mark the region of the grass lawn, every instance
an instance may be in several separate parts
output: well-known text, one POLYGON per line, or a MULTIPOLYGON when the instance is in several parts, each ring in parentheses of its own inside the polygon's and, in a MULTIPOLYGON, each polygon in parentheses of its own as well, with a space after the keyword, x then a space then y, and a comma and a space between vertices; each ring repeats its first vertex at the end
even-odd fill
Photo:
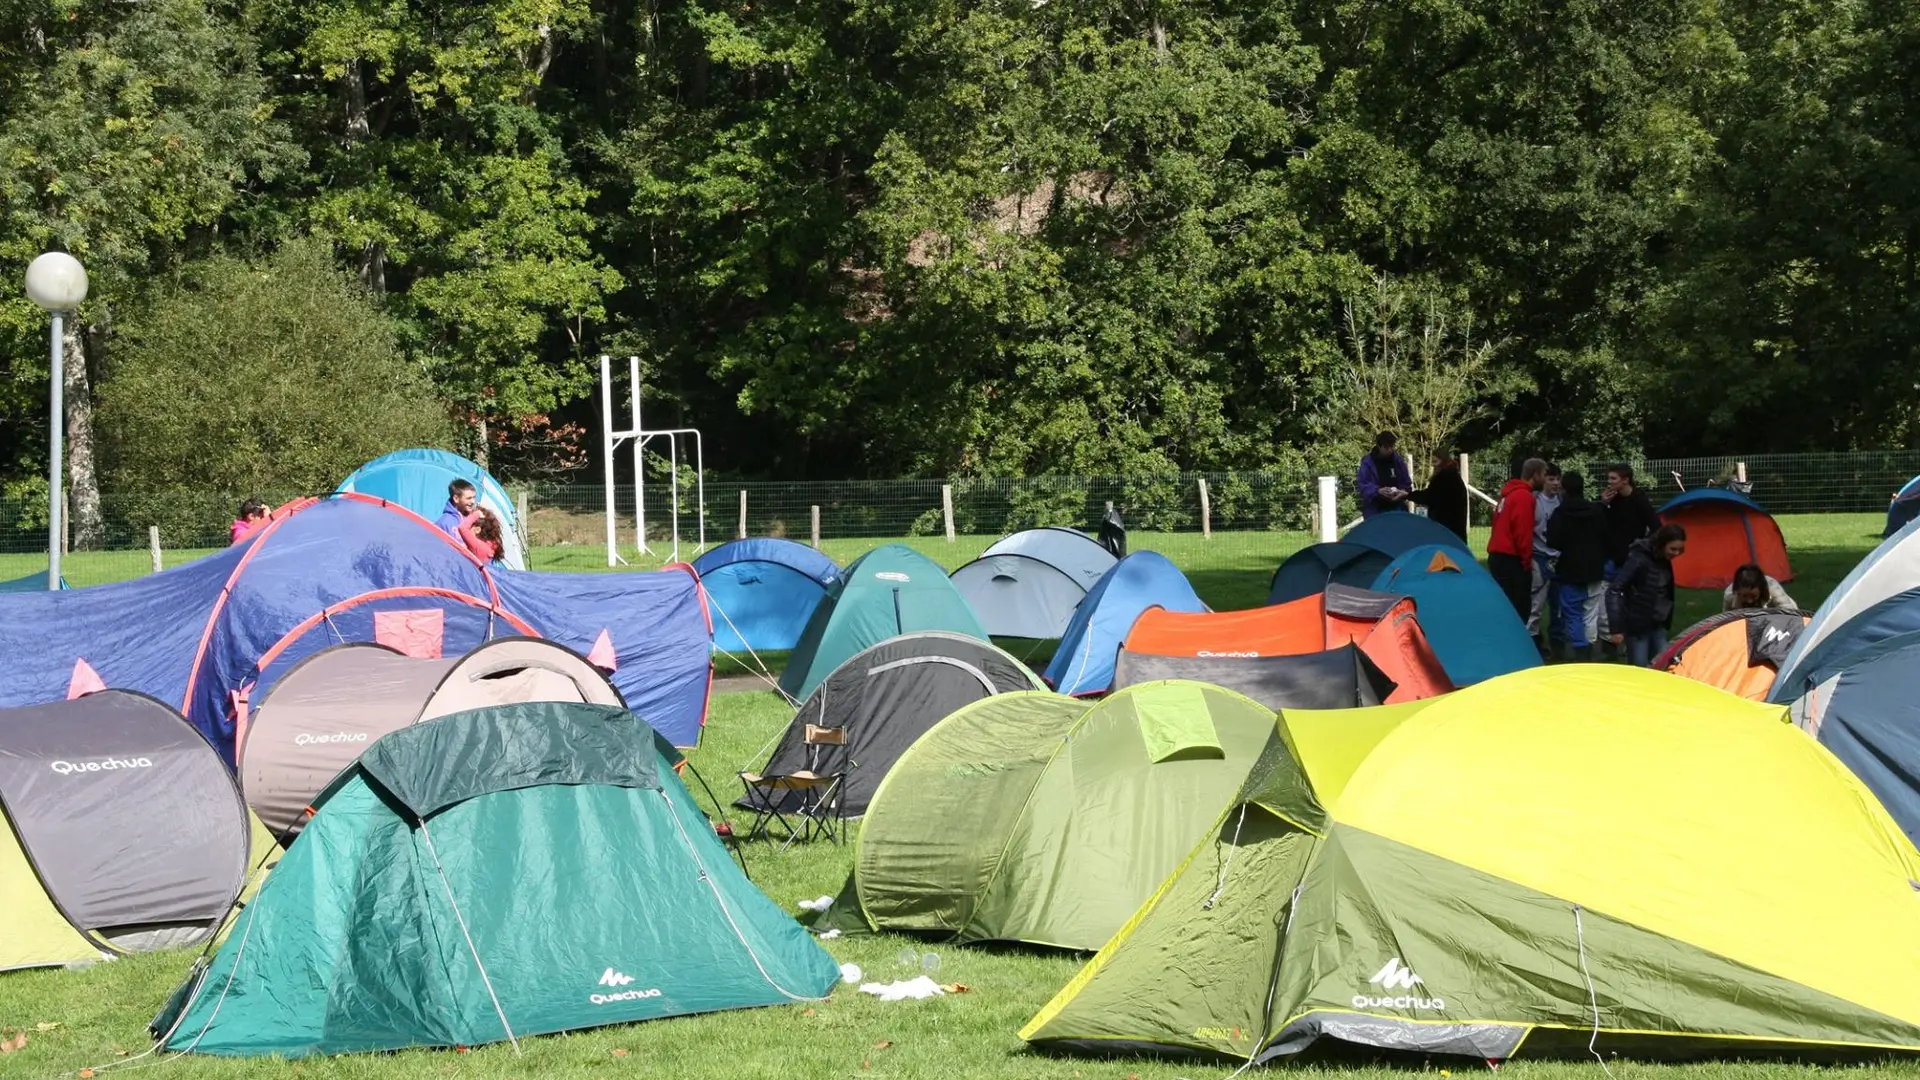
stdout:
MULTIPOLYGON (((1230 1063, 1050 1058, 1025 1052, 1014 1033, 1080 966, 1078 957, 933 945, 895 936, 826 942, 836 959, 856 963, 881 982, 918 975, 927 954, 938 958, 937 982, 967 984, 971 992, 920 1002, 883 1003, 842 986, 825 1003, 681 1019, 526 1040, 523 1058, 504 1045, 463 1052, 421 1051, 286 1063, 189 1058, 169 1063, 169 1073, 197 1077, 332 1077, 355 1078, 631 1075, 679 1079, 895 1077, 1151 1080, 1226 1076, 1230 1063)), ((0 1057, 0 1077, 74 1077, 84 1068, 121 1061, 146 1049, 145 1025, 188 968, 192 954, 176 953, 125 959, 77 971, 40 971, 0 975, 0 1029, 26 1029, 28 1046, 0 1057)), ((717 695, 703 746, 692 755, 695 765, 724 798, 738 790, 732 774, 758 761, 791 714, 772 693, 717 695)), ((1802 605, 1815 607, 1878 538, 1879 515, 1782 518, 1799 577, 1788 588, 1802 605)), ((1188 554, 1204 542, 1195 537, 1179 559, 1206 600, 1218 608, 1245 607, 1262 601, 1284 534, 1264 534, 1259 544, 1234 542, 1188 554)), ((758 843, 747 848, 754 880, 790 911, 798 899, 837 892, 850 866, 850 849, 821 843, 778 852, 758 843)), ((1714 1064, 1668 1067, 1615 1063, 1614 1075, 1685 1080, 1772 1080, 1811 1073, 1804 1067, 1761 1064, 1714 1064)), ((1522 1077, 1599 1076, 1597 1064, 1512 1064, 1522 1077)), ((985 544, 916 541, 943 564, 956 567, 985 544)), ((1718 609, 1717 594, 1684 595, 1676 627, 1718 609)), ((1850 1070, 1850 1075, 1920 1078, 1920 1067, 1901 1064, 1850 1070)), ((1351 1075, 1387 1076, 1408 1070, 1352 1070, 1351 1075)), ((1472 1070, 1471 1063, 1450 1061, 1430 1069, 1472 1070)), ((1315 1070, 1316 1075, 1350 1075, 1346 1070, 1315 1070)))

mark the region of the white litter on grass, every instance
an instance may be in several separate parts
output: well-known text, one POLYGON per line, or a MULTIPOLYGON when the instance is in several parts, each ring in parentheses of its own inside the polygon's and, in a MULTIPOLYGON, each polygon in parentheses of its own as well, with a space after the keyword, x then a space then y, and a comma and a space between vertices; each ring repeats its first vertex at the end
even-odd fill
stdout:
POLYGON ((814 899, 803 899, 797 902, 801 909, 814 912, 824 911, 831 906, 834 898, 830 896, 824 895, 814 899))
POLYGON ((917 1000, 943 995, 945 991, 929 977, 923 975, 911 980, 897 981, 885 984, 877 983, 866 983, 859 987, 860 992, 872 994, 884 1001, 895 1001, 909 999, 917 1000))
POLYGON ((837 928, 826 931, 818 935, 820 940, 832 940, 842 936, 842 931, 837 928))
POLYGON ((842 984, 857 984, 863 976, 863 971, 857 964, 847 963, 839 967, 842 984))

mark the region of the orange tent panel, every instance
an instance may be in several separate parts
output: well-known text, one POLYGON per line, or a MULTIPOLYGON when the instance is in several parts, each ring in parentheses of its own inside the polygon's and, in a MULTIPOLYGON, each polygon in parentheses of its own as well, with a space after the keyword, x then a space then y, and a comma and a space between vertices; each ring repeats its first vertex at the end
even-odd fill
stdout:
MULTIPOLYGON (((1754 701, 1764 701, 1776 678, 1777 670, 1773 663, 1754 660, 1746 615, 1772 614, 1729 612, 1709 618, 1681 635, 1655 663, 1655 667, 1754 701)), ((1787 612, 1780 615, 1798 617, 1803 627, 1809 616, 1799 612, 1787 612)))
POLYGON ((1453 689, 1418 623, 1412 599, 1339 587, 1343 602, 1329 604, 1327 592, 1276 605, 1240 611, 1188 613, 1152 608, 1137 618, 1123 646, 1127 651, 1161 656, 1238 657, 1301 655, 1355 643, 1397 686, 1388 703, 1421 699, 1453 689))
POLYGON ((1776 520, 1753 504, 1729 498, 1692 500, 1682 497, 1661 510, 1662 522, 1679 524, 1687 531, 1687 551, 1675 562, 1675 584, 1681 587, 1722 589, 1731 583, 1734 571, 1745 563, 1757 563, 1766 574, 1784 583, 1793 577, 1784 539, 1776 520))

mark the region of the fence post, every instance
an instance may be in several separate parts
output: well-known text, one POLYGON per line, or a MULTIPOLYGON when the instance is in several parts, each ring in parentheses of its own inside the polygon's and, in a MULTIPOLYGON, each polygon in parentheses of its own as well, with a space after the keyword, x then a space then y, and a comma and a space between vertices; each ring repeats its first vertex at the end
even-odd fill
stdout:
POLYGON ((149 535, 152 573, 159 573, 163 568, 163 560, 160 531, 157 525, 149 525, 149 535))
POLYGON ((745 539, 748 534, 748 493, 746 489, 739 489, 739 507, 737 539, 745 539))
MULTIPOLYGON (((1470 462, 1470 454, 1463 452, 1458 456, 1460 474, 1463 485, 1470 493, 1473 489, 1472 484, 1470 462)), ((1473 517, 1474 501, 1470 494, 1467 500, 1467 524, 1471 527, 1473 517)))
POLYGON ((1201 528, 1203 539, 1210 539, 1211 535, 1210 512, 1210 499, 1208 483, 1206 477, 1199 477, 1198 482, 1198 488, 1201 522, 1201 528))
POLYGON ((1321 476, 1318 481, 1319 485, 1319 542, 1330 543, 1338 540, 1337 479, 1332 476, 1321 476))
POLYGON ((1747 481, 1747 471, 1745 461, 1736 462, 1736 478, 1737 482, 1744 485, 1747 481))
POLYGON ((953 511, 952 488, 950 484, 943 484, 941 489, 945 536, 949 543, 955 542, 956 537, 953 511))
POLYGON ((63 555, 71 552, 71 502, 70 493, 62 492, 61 546, 63 555))
POLYGON ((517 492, 516 500, 517 522, 520 536, 523 547, 530 546, 529 529, 530 509, 528 491, 523 487, 517 492))
POLYGON ((810 507, 812 546, 818 551, 821 547, 821 517, 819 505, 814 505, 810 507))

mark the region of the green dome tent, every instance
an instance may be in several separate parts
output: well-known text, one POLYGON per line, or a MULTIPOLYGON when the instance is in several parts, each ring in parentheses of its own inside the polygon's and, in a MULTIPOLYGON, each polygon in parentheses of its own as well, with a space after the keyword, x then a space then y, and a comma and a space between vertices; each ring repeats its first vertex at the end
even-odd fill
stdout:
POLYGON ((943 569, 924 556, 901 544, 880 546, 849 565, 818 604, 780 680, 780 689, 794 701, 804 700, 831 673, 854 654, 897 635, 921 630, 944 630, 985 641, 989 638, 976 616, 943 569))
POLYGON ((1317 1050, 1454 1055, 1490 1062, 1521 1056, 1627 1055, 1660 1059, 1737 1055, 1849 1058, 1920 1050, 1920 920, 1913 919, 1920 858, 1863 784, 1773 708, 1663 673, 1612 665, 1562 665, 1509 674, 1454 693, 1401 705, 1324 712, 1288 711, 1239 795, 1196 840, 1185 863, 1020 1033, 1037 1046, 1105 1054, 1156 1050, 1256 1062, 1317 1050))
POLYGON ((1277 725, 1273 711, 1232 691, 1189 681, 1166 681, 1129 687, 1095 703, 1040 691, 995 695, 961 709, 928 731, 895 763, 872 800, 856 847, 853 877, 821 921, 823 929, 941 932, 960 942, 1009 941, 1091 951, 1105 942, 1166 877, 1230 801, 1277 725))
POLYGON ((209 963, 184 985, 154 1026, 167 1051, 237 1056, 326 1054, 423 1046, 468 1046, 572 1029, 825 997, 839 975, 834 961, 737 869, 672 771, 678 756, 651 728, 617 705, 530 703, 461 712, 396 731, 375 742, 317 801, 317 813, 209 963))

